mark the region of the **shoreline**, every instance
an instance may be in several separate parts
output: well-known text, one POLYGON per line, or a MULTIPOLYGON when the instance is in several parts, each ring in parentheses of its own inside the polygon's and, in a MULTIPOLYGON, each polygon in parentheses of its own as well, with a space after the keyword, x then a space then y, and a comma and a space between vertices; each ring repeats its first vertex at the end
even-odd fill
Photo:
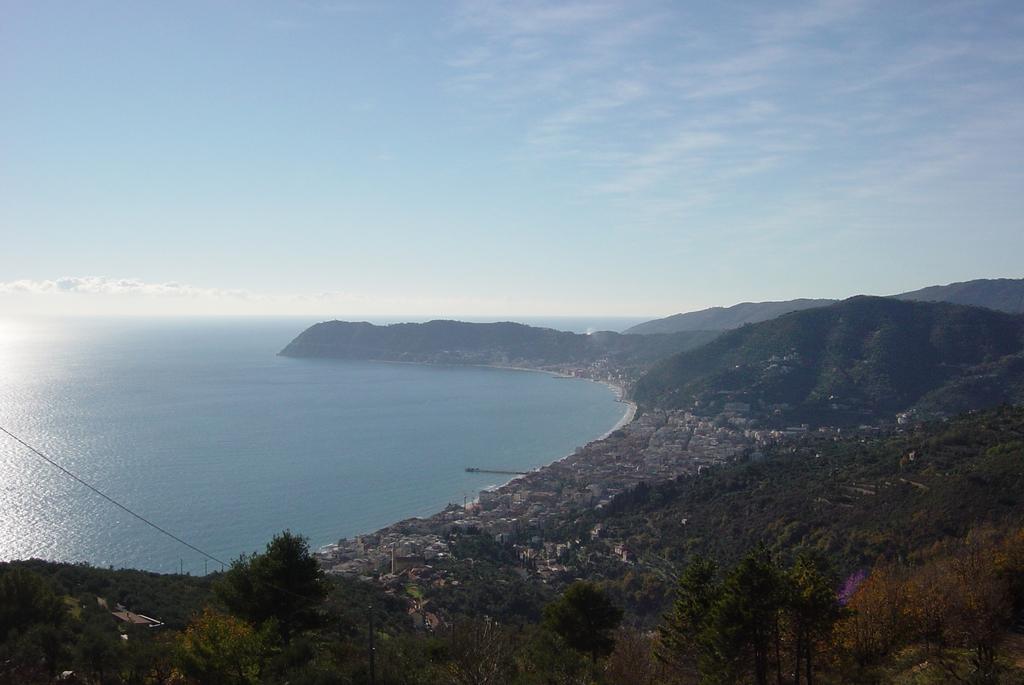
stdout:
POLYGON ((629 400, 619 399, 618 402, 628 405, 626 411, 616 424, 608 431, 595 440, 602 440, 610 436, 611 434, 629 424, 635 419, 638 411, 638 407, 636 403, 629 400))
MULTIPOLYGON (((619 395, 615 402, 627 405, 626 410, 620 419, 607 431, 599 436, 580 445, 572 452, 550 462, 534 468, 526 473, 514 476, 499 484, 485 488, 485 490, 498 490, 528 475, 541 472, 562 462, 571 457, 580 449, 590 444, 604 440, 620 429, 630 424, 636 417, 638 406, 632 401, 623 399, 624 389, 620 386, 609 382, 564 375, 559 374, 559 377, 587 380, 608 386, 619 395)), ((413 517, 426 520, 441 512, 422 517, 413 517)), ((473 503, 479 501, 479 494, 468 502, 473 503)), ((378 530, 384 530, 396 524, 390 524, 378 530)), ((530 369, 518 369, 525 371, 530 371, 530 369)))
MULTIPOLYGON (((618 394, 617 402, 627 405, 617 423, 606 433, 581 445, 567 455, 498 483, 492 480, 471 502, 451 503, 432 514, 414 515, 378 529, 323 546, 317 554, 328 573, 347 575, 389 583, 413 566, 431 567, 432 560, 453 555, 452 532, 467 531, 493 537, 497 542, 514 544, 517 552, 540 560, 537 572, 543 579, 566 569, 558 562, 559 548, 535 547, 537 531, 551 530, 577 519, 582 511, 608 505, 615 497, 645 481, 670 479, 699 472, 699 468, 728 458, 749 443, 732 432, 723 437, 722 430, 681 415, 670 418, 659 411, 641 415, 637 404, 622 397, 622 390, 616 382, 583 378, 604 384, 618 394), (666 453, 696 439, 696 455, 681 461, 666 453), (671 424, 667 441, 652 441, 653 434, 671 424)), ((439 572, 447 579, 450 571, 439 572)))
MULTIPOLYGON (((519 371, 544 373, 557 378, 589 381, 603 385, 611 389, 616 396, 616 403, 628 405, 623 415, 609 430, 585 444, 605 439, 616 431, 632 422, 635 418, 638 408, 636 403, 626 398, 626 388, 612 381, 595 379, 582 376, 577 376, 549 370, 523 367, 478 364, 480 365, 468 365, 480 368, 490 368, 519 371)), ((564 459, 565 456, 548 464, 543 465, 532 470, 539 470, 564 459)))
MULTIPOLYGON (((514 476, 498 484, 485 487, 482 491, 496 491, 529 475, 538 473, 555 466, 575 455, 579 450, 593 443, 602 441, 635 420, 639 408, 636 403, 626 398, 626 388, 612 381, 577 376, 547 369, 491 364, 439 364, 428 362, 385 360, 359 360, 383 363, 443 367, 457 367, 461 366, 546 374, 554 378, 580 380, 601 384, 609 388, 615 394, 615 402, 626 405, 624 413, 612 427, 600 435, 579 445, 571 452, 552 461, 531 469, 526 473, 514 476)), ((447 508, 443 508, 430 514, 403 518, 367 532, 354 534, 355 537, 366 535, 378 535, 408 521, 428 521, 443 513, 447 508)), ((317 547, 317 553, 327 550, 345 537, 317 547)), ((481 491, 477 491, 476 495, 467 501, 467 505, 478 503, 481 491)))
MULTIPOLYGON (((555 378, 587 381, 603 385, 611 389, 616 396, 615 402, 627 405, 625 412, 611 428, 599 436, 588 441, 576 448, 605 439, 616 431, 629 424, 635 419, 638 409, 636 403, 626 397, 627 392, 624 386, 609 380, 603 380, 568 374, 550 369, 494 364, 459 364, 377 359, 360 359, 352 361, 419 366, 457 368, 464 367, 492 369, 545 374, 555 378)), ((553 461, 531 469, 530 472, 535 472, 564 460, 573 453, 570 453, 553 461)), ((345 359, 328 357, 292 357, 279 352, 277 356, 283 356, 299 359, 345 359)), ((499 488, 521 477, 517 476, 493 487, 499 488)), ((432 515, 424 517, 413 517, 411 518, 429 519, 432 515)), ((383 530, 395 524, 390 524, 377 530, 383 530)))

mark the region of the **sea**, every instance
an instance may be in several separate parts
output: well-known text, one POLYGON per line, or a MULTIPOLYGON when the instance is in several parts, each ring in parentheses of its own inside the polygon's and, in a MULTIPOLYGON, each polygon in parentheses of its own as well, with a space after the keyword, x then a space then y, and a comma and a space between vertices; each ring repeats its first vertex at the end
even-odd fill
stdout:
MULTIPOLYGON (((313 548, 415 516, 427 516, 452 503, 462 504, 509 477, 465 471, 467 467, 522 472, 554 461, 612 429, 628 410, 612 388, 595 382, 506 369, 284 358, 276 353, 314 320, 296 318, 0 319, 0 425, 38 450, 52 463, 0 432, 0 559, 41 558, 113 567, 199 574, 220 570, 221 564, 156 530, 73 478, 70 473, 152 523, 224 563, 262 549, 273 535, 286 529, 306 536, 313 548)), ((526 322, 579 332, 624 329, 639 319, 540 319, 526 322)))

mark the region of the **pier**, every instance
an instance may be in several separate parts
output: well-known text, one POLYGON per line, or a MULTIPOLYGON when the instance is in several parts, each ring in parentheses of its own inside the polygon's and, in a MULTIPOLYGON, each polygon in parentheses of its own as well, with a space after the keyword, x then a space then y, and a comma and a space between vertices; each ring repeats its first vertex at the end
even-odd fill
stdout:
POLYGON ((504 475, 526 475, 530 472, 516 471, 483 469, 476 467, 466 467, 465 471, 471 473, 499 474, 504 475))

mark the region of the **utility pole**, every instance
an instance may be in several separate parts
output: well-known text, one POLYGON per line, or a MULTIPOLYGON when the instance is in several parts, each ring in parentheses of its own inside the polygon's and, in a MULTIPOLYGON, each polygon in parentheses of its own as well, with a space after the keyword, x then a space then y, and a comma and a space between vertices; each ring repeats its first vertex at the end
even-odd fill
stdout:
POLYGON ((370 685, 375 685, 375 662, 374 629, 373 606, 372 604, 368 606, 369 620, 369 665, 370 685))

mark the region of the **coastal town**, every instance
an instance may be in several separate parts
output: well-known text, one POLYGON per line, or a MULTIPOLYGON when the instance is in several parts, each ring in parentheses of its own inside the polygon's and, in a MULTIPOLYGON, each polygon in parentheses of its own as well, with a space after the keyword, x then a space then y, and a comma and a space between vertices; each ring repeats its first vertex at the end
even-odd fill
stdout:
MULTIPOLYGON (((703 470, 737 459, 763 459, 762 447, 807 430, 806 425, 777 430, 758 428, 746 416, 750 407, 735 402, 713 418, 700 417, 688 411, 648 411, 633 419, 633 406, 624 418, 625 424, 604 438, 588 443, 560 461, 522 475, 497 488, 480 491, 478 498, 461 506, 453 504, 431 517, 404 520, 373 533, 340 540, 319 550, 317 556, 327 573, 353 576, 380 583, 401 593, 411 584, 432 584, 436 586, 459 582, 444 570, 444 561, 453 560, 452 540, 464 533, 483 534, 509 549, 519 561, 520 572, 545 583, 557 574, 572 573, 566 563, 573 549, 589 541, 559 533, 588 510, 606 508, 615 497, 645 483, 650 484, 683 476, 699 476, 703 470)), ((613 558, 626 565, 637 561, 624 541, 602 539, 602 549, 610 550, 613 558)), ((420 610, 418 598, 410 597, 412 620, 427 627, 440 621, 436 614, 420 610)), ((591 540, 605 537, 600 525, 588 533, 591 540)))

